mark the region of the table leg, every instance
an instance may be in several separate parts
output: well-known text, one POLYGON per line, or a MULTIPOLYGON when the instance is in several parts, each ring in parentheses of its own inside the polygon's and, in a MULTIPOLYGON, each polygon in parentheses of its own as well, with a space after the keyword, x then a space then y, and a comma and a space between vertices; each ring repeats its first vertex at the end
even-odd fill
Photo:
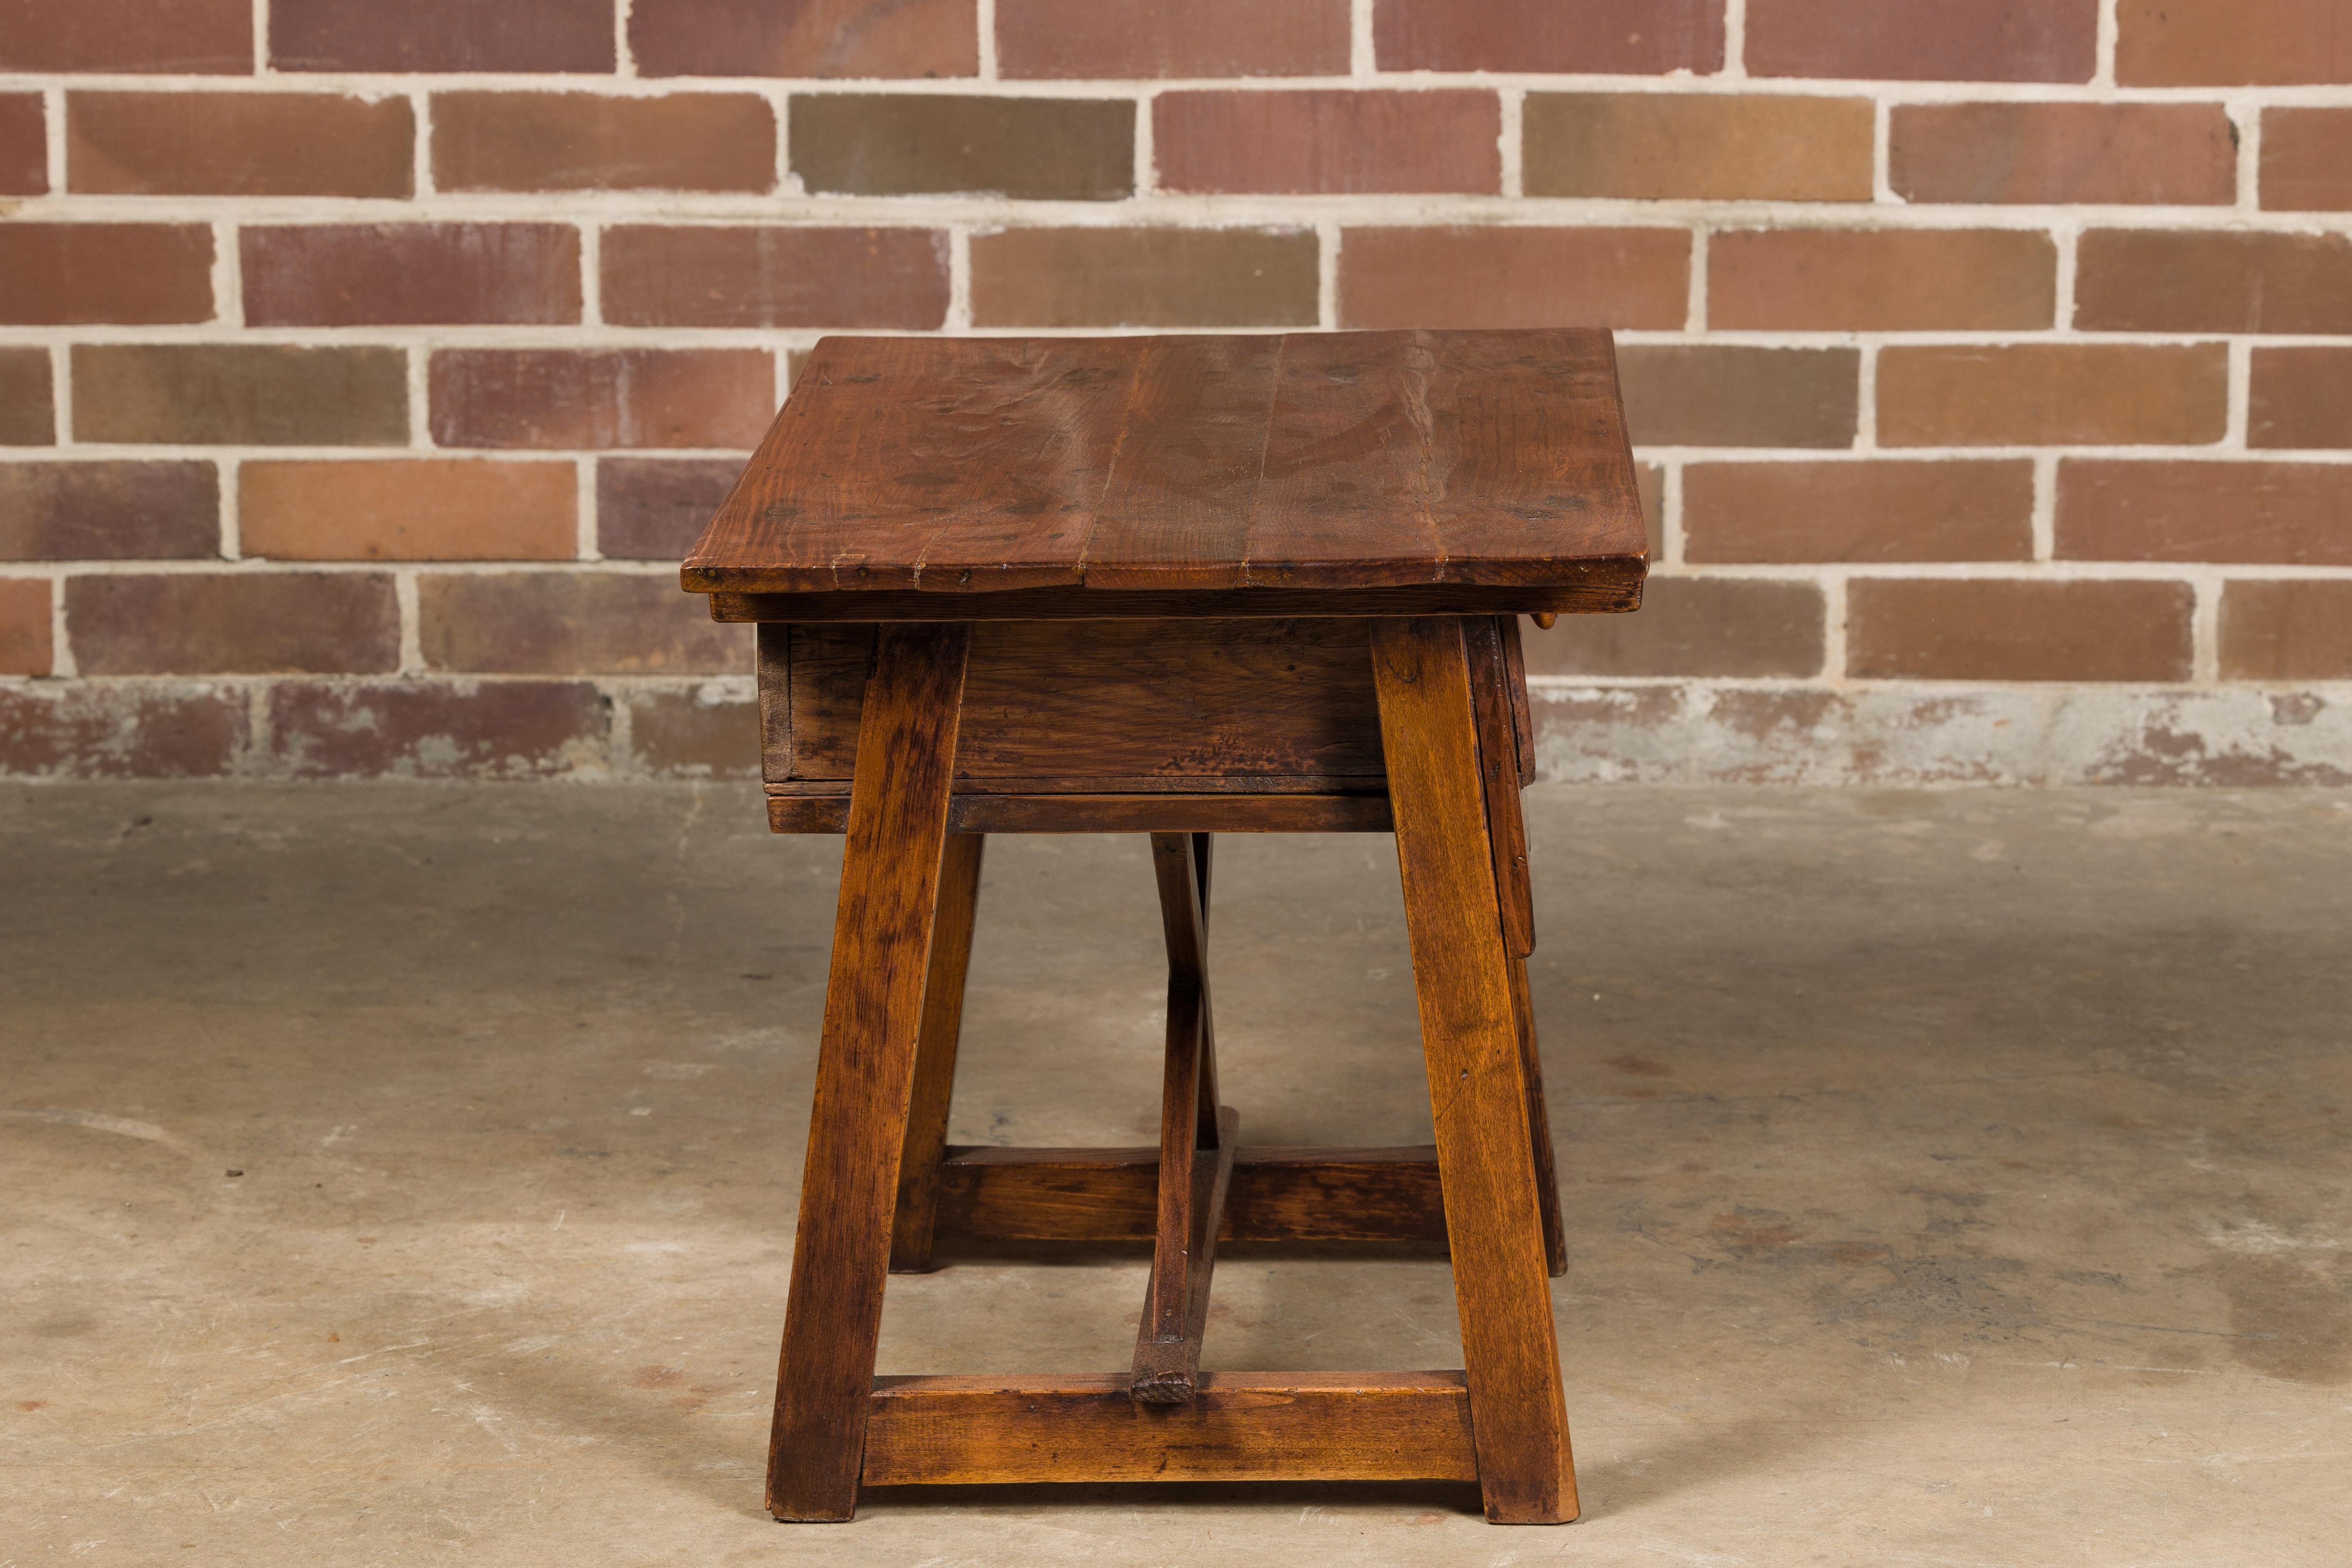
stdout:
POLYGON ((946 824, 970 634, 964 623, 887 624, 881 630, 860 729, 770 1452, 767 1505, 780 1520, 846 1521, 854 1512, 870 1403, 880 1315, 944 858, 946 824))
POLYGON ((1467 653, 1460 617, 1422 617, 1375 622, 1372 655, 1464 1346, 1474 1435, 1486 1518, 1497 1523, 1564 1523, 1578 1512, 1549 1283, 1525 1065, 1486 821, 1467 653))
POLYGON ((946 841, 916 1059, 914 1085, 900 1165, 890 1260, 892 1273, 922 1273, 930 1269, 942 1165, 985 835, 952 833, 946 841))

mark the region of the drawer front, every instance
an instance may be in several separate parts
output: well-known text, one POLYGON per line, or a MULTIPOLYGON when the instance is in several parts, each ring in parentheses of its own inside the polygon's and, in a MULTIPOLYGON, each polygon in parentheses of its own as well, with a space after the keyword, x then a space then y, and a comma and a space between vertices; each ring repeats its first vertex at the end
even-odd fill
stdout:
MULTIPOLYGON (((957 789, 971 794, 1236 790, 1318 793, 1381 788, 1384 776, 1366 619, 1292 619, 974 622, 957 756, 957 789)), ((759 635, 765 773, 771 784, 845 785, 853 771, 865 685, 872 667, 877 629, 870 624, 761 625, 759 635)))

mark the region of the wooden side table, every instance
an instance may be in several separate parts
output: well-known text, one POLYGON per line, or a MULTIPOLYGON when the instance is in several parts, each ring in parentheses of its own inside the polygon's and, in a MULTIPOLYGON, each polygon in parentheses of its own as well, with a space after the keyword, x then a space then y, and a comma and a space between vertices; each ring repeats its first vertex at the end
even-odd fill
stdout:
POLYGON ((769 812, 776 831, 847 834, 772 1432, 767 1503, 782 1520, 848 1520, 862 1484, 1340 1479, 1476 1480, 1495 1522, 1565 1522, 1578 1512, 1547 1275, 1565 1266, 1524 960, 1534 942, 1518 790, 1533 773, 1516 616, 1634 609, 1647 561, 1610 337, 1597 331, 1020 340, 828 339, 819 343, 766 440, 682 570, 720 620, 756 622, 769 812), (1394 831, 1437 1139, 1433 1149, 1251 1148, 1219 1096, 1207 961, 1211 836, 1220 831, 1394 831), (1154 1150, 952 1148, 944 1138, 984 835, 988 832, 1149 832, 1171 966, 1160 1146, 1154 1150), (1151 1240, 1154 1263, 1131 1368, 1062 1376, 873 1376, 886 1272, 925 1269, 940 1235, 1151 1240), (1198 1370, 1215 1243, 1220 1240, 1422 1240, 1451 1250, 1465 1370, 1243 1375, 1198 1370))

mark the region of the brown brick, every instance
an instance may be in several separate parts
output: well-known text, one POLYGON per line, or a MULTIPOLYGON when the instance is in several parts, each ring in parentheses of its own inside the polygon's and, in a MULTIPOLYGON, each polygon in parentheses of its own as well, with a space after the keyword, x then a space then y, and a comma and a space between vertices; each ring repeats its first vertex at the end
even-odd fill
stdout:
POLYGON ((606 230, 602 241, 602 308, 608 322, 640 326, 886 328, 934 330, 944 322, 949 299, 949 239, 943 231, 911 228, 834 228, 772 226, 620 226, 606 230))
POLYGON ((599 552, 607 557, 622 559, 677 560, 687 554, 743 470, 744 462, 739 458, 677 459, 609 458, 599 460, 596 483, 599 552))
POLYGON ((2352 581, 2336 580, 2232 581, 2224 587, 2220 617, 2220 672, 2223 679, 2271 681, 2352 679, 2352 581))
POLYGON ((1373 34, 1378 69, 1652 75, 1685 68, 1702 74, 1721 69, 1724 59, 1723 6, 1716 0, 1374 0, 1373 34))
POLYGON ((842 79, 972 77, 979 68, 976 0, 804 0, 782 5, 771 0, 634 0, 628 12, 629 47, 642 77, 699 76, 842 79))
POLYGON ((451 92, 434 95, 431 163, 439 190, 546 191, 629 189, 765 193, 774 186, 776 149, 774 116, 766 100, 750 94, 679 92, 658 98, 626 98, 562 92, 451 92))
POLYGON ((86 778, 218 776, 231 772, 247 745, 247 700, 245 692, 213 685, 136 682, 132 683, 66 683, 0 690, 0 775, 56 779, 86 778))
POLYGON ((2221 440, 2227 419, 2227 349, 2221 343, 2158 346, 2095 343, 1887 347, 1879 356, 1877 379, 1878 440, 1886 446, 2200 444, 2221 440))
POLYGON ((289 71, 430 72, 469 71, 602 73, 613 71, 616 63, 611 0, 269 0, 269 55, 273 68, 289 71))
POLYGON ((0 323, 19 325, 180 323, 210 321, 215 313, 211 279, 213 239, 209 227, 192 225, 15 222, 0 224, 0 323))
POLYGON ((438 446, 573 449, 678 447, 747 449, 756 445, 775 411, 773 361, 763 350, 452 350, 435 353, 429 367, 431 429, 438 446))
POLYGON ((1690 243, 1686 231, 1674 228, 1591 228, 1468 226, 1456 226, 1351 228, 1343 232, 1338 272, 1339 318, 1342 326, 1370 328, 1493 328, 1583 325, 1626 329, 1679 329, 1686 322, 1690 243))
POLYGON ((144 443, 390 446, 405 444, 408 435, 405 354, 398 349, 360 346, 322 348, 247 344, 76 345, 72 354, 73 424, 78 440, 144 443))
POLYGON ((205 558, 219 554, 218 478, 211 462, 93 461, 0 464, 0 559, 62 561, 205 558))
POLYGON ((2068 459, 2059 465, 2055 529, 2056 554, 2063 559, 2192 563, 2199 562, 2352 566, 2352 466, 2278 461, 2153 461, 2068 459))
POLYGON ((749 627, 711 623, 706 604, 679 591, 675 574, 541 573, 428 575, 418 584, 422 647, 429 667, 454 671, 526 674, 742 674, 751 668, 749 627))
POLYGON ((1637 446, 1688 446, 1837 448, 1850 447, 1857 433, 1860 354, 1855 349, 1784 349, 1717 344, 1627 344, 1617 351, 1630 437, 1637 446))
POLYGON ((1755 579, 1656 576, 1645 587, 1642 609, 1630 615, 1563 616, 1549 631, 1526 630, 1525 657, 1529 673, 1595 676, 1804 677, 1820 673, 1823 657, 1825 609, 1821 591, 1814 584, 1755 579))
POLYGON ((580 238, 576 228, 558 224, 400 224, 247 226, 239 234, 246 321, 254 326, 332 326, 381 324, 568 323, 581 320, 580 238))
POLYGON ((399 661, 398 612, 391 576, 362 573, 316 574, 218 572, 148 575, 101 575, 69 578, 65 587, 68 632, 79 668, 86 675, 351 673, 389 672, 399 661))
POLYGON ((0 195, 29 195, 46 194, 48 189, 47 164, 46 112, 42 95, 32 93, 0 93, 0 195))
POLYGON ((789 105, 791 168, 809 193, 877 195, 978 193, 1024 199, 1115 200, 1132 195, 1136 106, 1124 100, 1017 100, 926 94, 795 94, 789 105))
POLYGON ((1993 230, 1736 230, 1712 236, 1709 251, 1708 325, 1719 329, 1841 331, 2010 330, 2048 328, 2054 322, 2055 246, 2043 233, 1993 230))
POLYGON ((1348 74, 1350 55, 1349 0, 1291 0, 1271 6, 1255 0, 998 0, 995 12, 999 71, 1004 77, 1117 79, 1348 74))
POLYGON ((1694 463, 1683 468, 1684 557, 1694 563, 1869 563, 2025 560, 2032 555, 2033 465, 2030 459, 2007 460, 1694 463))
POLYGON ((354 96, 257 92, 76 91, 66 101, 68 186, 79 194, 407 197, 414 190, 415 121, 409 100, 396 96, 370 100, 354 96))
POLYGON ((277 682, 268 692, 270 773, 294 778, 530 779, 560 775, 605 762, 608 722, 602 696, 589 681, 402 680, 358 683, 277 682))
POLYGON ((1499 103, 1486 90, 1361 91, 1334 89, 1278 91, 1176 91, 1160 94, 1152 104, 1158 185, 1174 192, 1265 194, 1496 193, 1500 190, 1499 103))
POLYGON ((248 0, 0 0, 0 72, 247 74, 254 68, 253 7, 248 0))
POLYGON ((1180 327, 1316 326, 1319 317, 1319 246, 1314 232, 1246 229, 1085 227, 1015 229, 974 237, 971 242, 972 318, 977 326, 1076 327, 1146 326, 1180 327))
POLYGON ((2098 0, 1748 0, 1744 59, 1750 75, 1930 80, 2086 82, 2093 74, 2096 47, 2098 0))
POLYGON ((2254 447, 2352 448, 2352 347, 2256 348, 2252 354, 2248 441, 2254 447))
POLYGON ((2352 333, 2352 239, 2341 235, 2095 229, 2083 234, 2078 246, 2075 327, 2088 331, 2352 333))
POLYGON ((2119 0, 2116 79, 2125 86, 2273 85, 2352 82, 2352 26, 2347 26, 2342 0, 2264 0, 2250 5, 2239 0, 2119 0))
POLYGON ((1889 154, 1891 188, 1909 201, 1943 203, 2226 205, 2234 201, 2237 139, 2229 117, 2220 104, 1994 103, 1897 105, 1891 111, 1889 154))
POLYGON ((2258 185, 2261 205, 2266 209, 2297 211, 2352 211, 2352 108, 2273 108, 2263 110, 2261 122, 2258 185))
POLYGON ((56 440, 50 353, 43 348, 0 348, 0 446, 49 446, 56 440))
POLYGON ((757 779, 761 770, 761 722, 755 700, 736 696, 713 682, 688 691, 639 690, 629 696, 633 758, 640 769, 663 776, 733 779, 757 779))
POLYGON ((249 461, 240 466, 239 531, 246 556, 311 561, 371 560, 561 560, 577 553, 576 472, 572 463, 451 458, 393 458, 336 461, 249 461))
POLYGON ((1862 578, 1848 584, 1847 673, 1854 678, 2011 681, 2181 681, 2190 675, 2192 588, 2186 583, 2150 581, 1910 580, 1862 578))
POLYGON ((1873 194, 1874 110, 1868 99, 1802 97, 1789 95, 1530 93, 1524 105, 1523 184, 1528 196, 1827 201, 1869 201, 1873 194))
MULTIPOLYGON (((0 676, 46 677, 53 672, 52 587, 47 580, 0 577, 0 676)), ((0 772, 15 772, 8 764, 14 745, 0 738, 0 772)), ((0 737, 9 737, 9 725, 0 717, 0 737)), ((0 692, 0 703, 6 702, 6 695, 0 692)))

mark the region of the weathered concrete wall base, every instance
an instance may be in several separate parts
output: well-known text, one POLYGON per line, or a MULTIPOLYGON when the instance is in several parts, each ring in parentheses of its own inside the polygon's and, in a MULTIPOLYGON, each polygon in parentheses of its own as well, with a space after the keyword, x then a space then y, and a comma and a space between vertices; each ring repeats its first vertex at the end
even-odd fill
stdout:
POLYGON ((2208 689, 1939 686, 1820 688, 1654 683, 1596 686, 1538 682, 1532 691, 1541 777, 1557 781, 1688 784, 2030 784, 2337 785, 2352 784, 2352 685, 2208 689))
MULTIPOLYGON (((1532 691, 1542 778, 1576 783, 1954 784, 2111 784, 2240 786, 2352 784, 2352 684, 2210 689, 1927 686, 1845 688, 1683 683, 1574 685, 1538 679, 1532 691)), ((0 777, 25 779, 189 777, 308 780, 384 778, 471 780, 757 777, 757 716, 750 678, 688 679, 148 679, 0 682, 0 777)))
POLYGON ((271 780, 384 778, 478 780, 614 777, 743 778, 757 777, 757 708, 750 677, 663 681, 515 679, 109 680, 0 682, 0 778, 232 777, 271 780))

